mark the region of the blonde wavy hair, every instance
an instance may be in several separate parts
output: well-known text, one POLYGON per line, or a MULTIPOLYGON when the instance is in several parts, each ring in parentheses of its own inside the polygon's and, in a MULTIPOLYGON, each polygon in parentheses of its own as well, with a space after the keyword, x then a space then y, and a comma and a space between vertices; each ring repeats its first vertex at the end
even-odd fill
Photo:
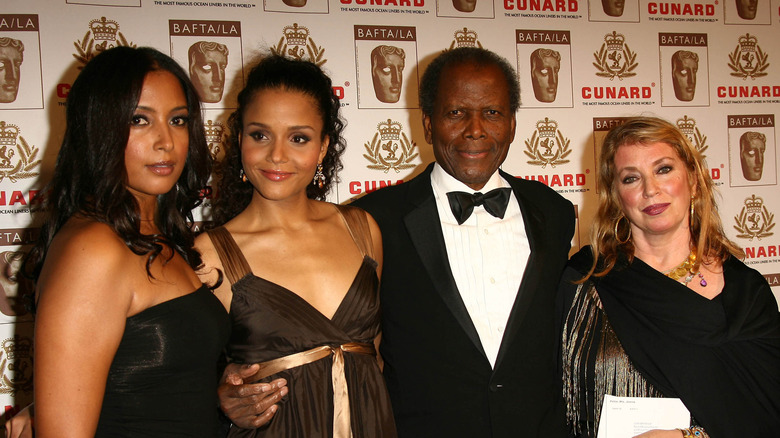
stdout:
POLYGON ((609 131, 602 145, 598 162, 598 210, 591 229, 591 250, 593 254, 593 264, 581 283, 591 276, 602 277, 613 269, 619 254, 624 253, 631 262, 634 256, 634 247, 631 239, 627 239, 629 223, 624 218, 616 185, 615 155, 620 146, 662 143, 670 145, 685 164, 688 174, 688 180, 693 197, 694 215, 690 219, 691 242, 696 249, 696 259, 707 264, 724 261, 730 256, 744 258, 744 253, 740 247, 726 237, 718 211, 713 183, 700 153, 676 126, 663 119, 652 117, 633 117, 609 131))

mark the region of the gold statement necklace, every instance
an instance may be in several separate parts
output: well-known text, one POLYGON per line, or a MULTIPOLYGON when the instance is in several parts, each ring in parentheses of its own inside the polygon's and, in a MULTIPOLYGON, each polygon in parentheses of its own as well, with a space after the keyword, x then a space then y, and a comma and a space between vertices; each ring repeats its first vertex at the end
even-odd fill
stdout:
POLYGON ((695 248, 682 263, 676 267, 664 272, 666 276, 686 286, 694 277, 698 276, 700 280, 699 283, 702 287, 706 287, 707 283, 702 274, 698 269, 696 262, 695 248))

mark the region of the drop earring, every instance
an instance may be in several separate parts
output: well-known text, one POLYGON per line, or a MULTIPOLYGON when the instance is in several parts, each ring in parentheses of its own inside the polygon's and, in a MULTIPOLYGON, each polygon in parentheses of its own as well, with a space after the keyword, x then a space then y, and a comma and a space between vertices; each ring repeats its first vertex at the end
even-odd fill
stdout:
POLYGON ((317 166, 315 174, 313 180, 313 185, 317 185, 321 190, 323 188, 326 178, 323 172, 323 167, 321 163, 320 162, 317 166))

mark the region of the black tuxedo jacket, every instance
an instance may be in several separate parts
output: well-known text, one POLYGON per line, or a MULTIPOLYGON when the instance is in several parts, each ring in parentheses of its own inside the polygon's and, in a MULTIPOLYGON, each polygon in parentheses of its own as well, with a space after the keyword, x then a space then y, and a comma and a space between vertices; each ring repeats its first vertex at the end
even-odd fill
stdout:
POLYGON ((554 314, 556 289, 567 259, 574 228, 574 211, 571 203, 541 183, 517 179, 505 173, 500 174, 510 183, 521 208, 530 245, 531 253, 506 329, 494 370, 486 357, 477 333, 458 291, 449 264, 430 180, 432 164, 422 174, 408 182, 370 193, 353 203, 369 212, 378 223, 383 235, 384 259, 381 287, 382 323, 383 334, 380 350, 385 362, 384 373, 391 398, 400 437, 529 437, 552 438, 566 436, 564 412, 556 360, 558 342, 554 314))

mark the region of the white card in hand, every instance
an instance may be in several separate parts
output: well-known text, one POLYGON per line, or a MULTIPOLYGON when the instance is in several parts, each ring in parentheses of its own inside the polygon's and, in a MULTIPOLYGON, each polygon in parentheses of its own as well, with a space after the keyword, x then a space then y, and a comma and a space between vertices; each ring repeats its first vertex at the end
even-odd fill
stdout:
POLYGON ((686 428, 690 427, 690 413, 679 398, 619 397, 605 394, 597 436, 599 438, 630 438, 653 429, 665 429, 686 428))

